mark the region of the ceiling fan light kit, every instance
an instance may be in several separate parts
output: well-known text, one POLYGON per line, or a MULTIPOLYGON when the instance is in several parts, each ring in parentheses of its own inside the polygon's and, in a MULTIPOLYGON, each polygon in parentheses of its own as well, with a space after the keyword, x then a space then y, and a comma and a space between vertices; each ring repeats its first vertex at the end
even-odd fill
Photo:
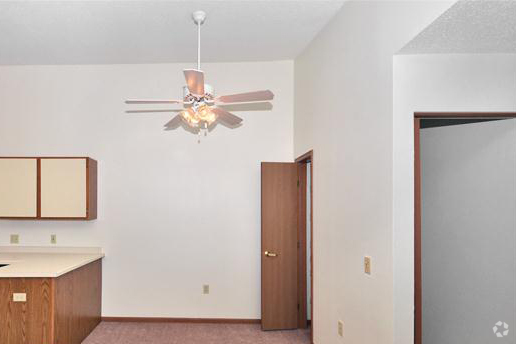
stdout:
MULTIPOLYGON (((201 69, 201 27, 206 19, 206 13, 203 11, 196 11, 192 13, 192 19, 197 26, 198 32, 197 69, 185 69, 184 73, 186 84, 183 88, 183 100, 157 99, 127 99, 126 104, 182 104, 184 108, 180 113, 165 125, 165 130, 173 129, 179 126, 183 123, 189 126, 192 132, 200 133, 203 129, 206 135, 209 128, 216 122, 221 122, 234 128, 242 123, 242 119, 234 115, 223 108, 216 106, 223 104, 242 103, 270 101, 274 98, 274 94, 269 90, 250 92, 216 97, 212 86, 205 84, 204 73, 201 69)), ((148 112, 154 112, 152 109, 148 112)))

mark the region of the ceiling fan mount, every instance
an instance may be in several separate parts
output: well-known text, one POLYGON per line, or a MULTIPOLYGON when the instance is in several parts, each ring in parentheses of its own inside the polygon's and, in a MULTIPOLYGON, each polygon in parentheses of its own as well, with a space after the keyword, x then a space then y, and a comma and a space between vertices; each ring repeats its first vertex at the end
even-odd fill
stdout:
POLYGON ((192 14, 192 18, 197 25, 202 25, 204 22, 206 18, 206 12, 205 12, 201 10, 197 10, 199 11, 194 11, 192 14))
POLYGON ((183 100, 157 99, 130 99, 125 102, 129 104, 183 104, 184 109, 175 117, 165 125, 166 130, 177 127, 182 123, 187 125, 195 131, 200 132, 201 128, 207 130, 209 126, 218 121, 231 126, 238 126, 243 120, 217 105, 222 104, 260 102, 272 100, 275 96, 270 90, 266 90, 221 96, 215 96, 213 87, 204 83, 204 73, 201 69, 201 27, 206 19, 206 13, 203 11, 196 11, 192 13, 192 18, 198 29, 197 69, 187 69, 183 70, 187 85, 183 87, 183 100))

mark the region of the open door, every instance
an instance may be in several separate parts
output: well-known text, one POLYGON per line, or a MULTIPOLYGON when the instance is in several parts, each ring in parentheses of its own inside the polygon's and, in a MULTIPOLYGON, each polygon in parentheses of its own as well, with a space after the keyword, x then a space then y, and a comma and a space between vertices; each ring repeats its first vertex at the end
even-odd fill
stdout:
POLYGON ((297 236, 298 206, 298 168, 296 163, 261 163, 261 184, 262 250, 261 254, 262 278, 262 330, 294 329, 298 327, 298 281, 297 250, 298 240, 297 236))

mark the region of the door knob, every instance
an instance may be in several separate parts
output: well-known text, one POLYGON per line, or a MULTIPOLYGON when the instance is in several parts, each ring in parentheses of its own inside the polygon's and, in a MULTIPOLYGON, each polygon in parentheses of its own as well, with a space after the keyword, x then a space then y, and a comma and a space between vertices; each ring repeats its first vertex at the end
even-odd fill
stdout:
POLYGON ((266 251, 264 253, 265 256, 270 257, 276 257, 277 255, 277 254, 272 252, 266 251))

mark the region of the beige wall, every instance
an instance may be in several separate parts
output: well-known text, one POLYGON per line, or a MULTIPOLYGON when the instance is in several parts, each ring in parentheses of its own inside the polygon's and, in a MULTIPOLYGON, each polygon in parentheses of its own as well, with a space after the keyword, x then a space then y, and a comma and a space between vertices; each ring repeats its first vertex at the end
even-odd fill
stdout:
POLYGON ((243 126, 233 130, 220 125, 198 144, 196 136, 183 130, 163 131, 163 126, 174 115, 165 113, 143 114, 126 114, 127 105, 122 102, 127 98, 181 97, 182 69, 193 66, 189 64, 0 67, 0 156, 90 156, 98 160, 99 184, 99 220, 89 222, 77 221, 0 221, 0 245, 9 244, 9 233, 19 233, 21 245, 48 245, 52 234, 57 234, 58 245, 67 246, 103 246, 105 253, 103 283, 103 315, 109 316, 260 318, 260 161, 287 161, 293 158, 293 61, 273 62, 203 64, 208 81, 219 95, 270 88, 276 94, 273 111, 235 112, 244 119, 243 126), (202 295, 202 284, 210 284, 210 295, 202 295))
POLYGON ((480 54, 476 55, 464 54, 438 54, 436 55, 397 55, 394 59, 394 101, 393 144, 394 148, 393 163, 393 191, 394 259, 396 288, 395 289, 396 325, 399 343, 412 343, 413 327, 405 325, 413 323, 413 309, 414 277, 413 273, 414 249, 413 227, 414 221, 414 177, 413 114, 417 111, 504 112, 516 112, 516 55, 506 54, 480 54))
MULTIPOLYGON (((395 320, 398 314, 394 304, 392 197, 393 54, 450 6, 450 2, 368 1, 345 2, 339 13, 295 62, 295 156, 314 149, 314 301, 315 343, 320 344, 343 343, 337 334, 337 321, 344 320, 344 342, 366 344, 410 343, 398 340, 395 320), (367 255, 372 257, 372 276, 363 273, 363 258, 367 255)), ((403 322, 404 329, 412 327, 411 322, 403 322)))

